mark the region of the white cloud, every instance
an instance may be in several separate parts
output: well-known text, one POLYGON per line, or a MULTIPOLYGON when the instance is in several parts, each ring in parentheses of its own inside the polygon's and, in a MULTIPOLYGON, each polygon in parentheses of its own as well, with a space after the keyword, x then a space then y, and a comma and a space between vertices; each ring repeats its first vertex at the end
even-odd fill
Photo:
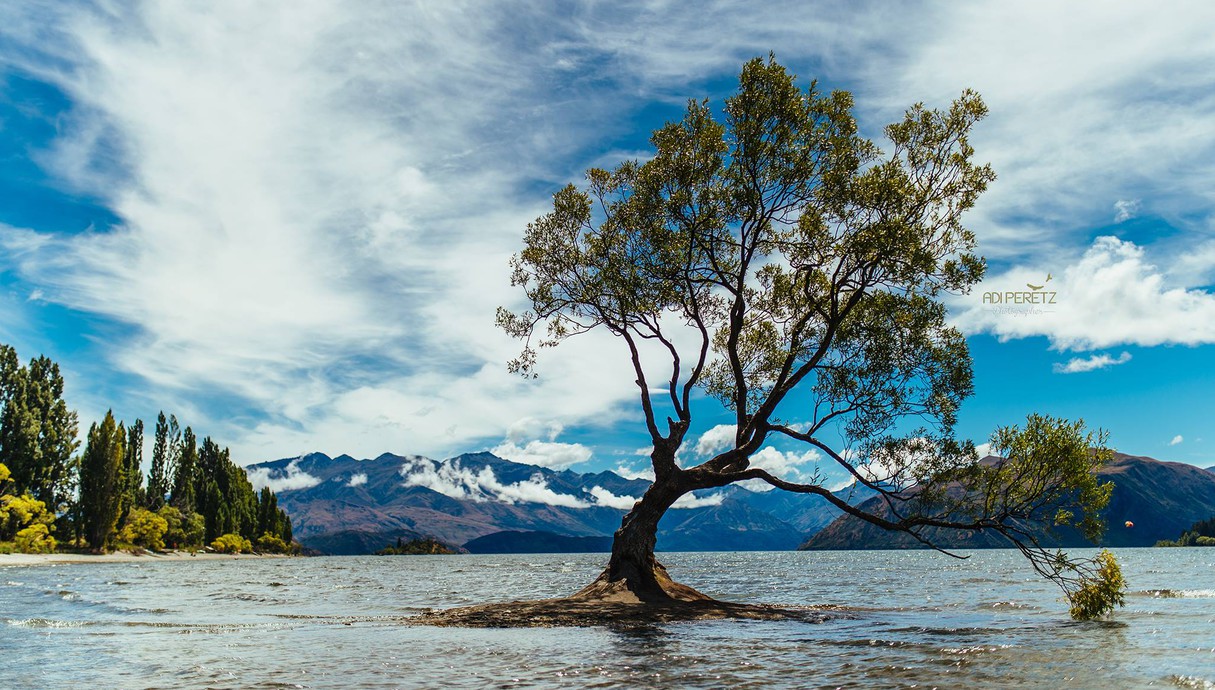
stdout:
POLYGON ((693 448, 693 452, 696 456, 703 457, 711 456, 732 448, 734 445, 737 426, 723 424, 714 426, 703 433, 698 439, 693 448))
POLYGON ((673 503, 671 508, 678 509, 690 509, 715 506, 720 505, 724 499, 724 495, 720 493, 716 493, 705 496, 696 496, 690 493, 682 496, 673 503))
POLYGON ((750 457, 751 466, 764 469, 778 477, 789 478, 793 481, 799 481, 807 476, 803 470, 807 466, 816 466, 821 458, 820 454, 815 450, 808 450, 802 453, 792 452, 782 452, 770 446, 766 446, 750 457))
MULTIPOLYGON (((118 228, 78 233, 79 228, 3 229, 0 268, 26 283, 19 291, 118 324, 66 368, 76 369, 75 406, 145 417, 158 404, 229 442, 242 462, 313 449, 371 455, 390 448, 442 454, 500 438, 522 417, 610 425, 635 408, 636 391, 618 342, 596 334, 544 354, 541 381, 525 383, 502 371, 516 345, 492 329, 494 306, 513 301, 506 260, 551 192, 593 163, 643 143, 624 140, 642 106, 679 104, 729 82, 742 60, 771 49, 804 77, 856 90, 862 124, 871 135, 913 101, 941 105, 968 85, 983 93, 993 113, 974 133, 979 158, 991 161, 1001 177, 969 217, 987 257, 1030 265, 1065 256, 1111 218, 1110 199, 1139 203, 1125 212, 1177 222, 1187 243, 1211 216, 1215 170, 1215 45, 1209 39, 1215 6, 1192 4, 1172 13, 1138 3, 1002 3, 993 1, 904 7, 850 3, 787 6, 589 5, 561 18, 544 9, 319 2, 202 4, 7 4, 0 8, 1 67, 52 83, 74 104, 56 120, 57 139, 37 156, 58 185, 96 199, 119 216, 118 228)), ((1077 298, 1052 319, 970 317, 972 329, 1008 337, 1047 335, 1061 349, 1085 350, 1131 343, 1212 342, 1210 296, 1138 262, 1139 277, 1159 277, 1158 285, 1103 282, 1079 272, 1065 281, 1077 298)), ((44 351, 33 304, 4 303, 0 329, 24 350, 44 351)), ((1173 258, 1193 276, 1215 276, 1215 254, 1174 249, 1173 258)), ((1137 264, 1105 246, 1103 278, 1137 264)), ((1024 270, 1013 282, 1041 281, 1041 272, 1024 270)))
POLYGON ((1116 201, 1114 205, 1116 213, 1115 212, 1114 223, 1121 223, 1135 217, 1139 212, 1141 204, 1140 200, 1136 199, 1116 201))
POLYGON ((1183 435, 1175 435, 1168 444, 1170 446, 1175 446, 1181 444, 1184 440, 1183 435))
POLYGON ((368 476, 364 473, 358 473, 351 476, 346 486, 351 487, 351 488, 364 485, 368 482, 368 476))
POLYGON ((582 444, 537 441, 533 440, 522 446, 509 442, 505 442, 493 448, 491 452, 500 457, 517 462, 556 469, 564 469, 590 460, 593 452, 582 444))
POLYGON ((268 486, 276 494, 284 491, 304 489, 316 486, 321 480, 298 467, 298 457, 287 465, 281 474, 264 467, 252 468, 247 470, 248 479, 256 491, 268 486))
POLYGON ((1165 344, 1197 345, 1215 342, 1215 295, 1205 291, 1176 285, 1147 259, 1145 249, 1133 243, 1109 236, 1097 238, 1079 260, 1054 273, 1051 283, 1043 283, 1043 272, 1017 268, 987 280, 970 295, 959 300, 956 321, 968 333, 990 332, 1004 339, 1046 335, 1056 349, 1085 351, 1122 345, 1155 346, 1165 344), (1030 292, 1027 283, 1044 284, 1036 299, 1053 300, 1038 304, 983 304, 984 293, 1030 292))
POLYGON ((647 464, 639 468, 619 463, 612 471, 618 475, 626 479, 642 479, 653 482, 655 478, 654 470, 651 464, 647 464))
POLYGON ((610 491, 599 486, 594 486, 588 492, 595 498, 596 504, 603 506, 624 510, 630 510, 639 499, 631 496, 619 496, 614 494, 610 491))
POLYGON ((508 503, 537 503, 575 508, 585 508, 591 504, 578 497, 553 491, 538 472, 527 480, 508 484, 500 482, 491 467, 484 467, 475 472, 462 466, 458 461, 437 463, 427 459, 413 459, 403 464, 400 473, 406 486, 421 486, 454 498, 483 502, 492 500, 508 503))
POLYGON ((1087 358, 1073 358, 1065 363, 1056 363, 1053 368, 1056 373, 1081 373, 1111 367, 1129 362, 1132 358, 1128 352, 1123 352, 1116 359, 1107 354, 1093 355, 1087 358))
POLYGON ((501 443, 490 450, 494 455, 516 462, 555 469, 564 469, 590 460, 593 452, 581 443, 563 443, 555 440, 563 428, 561 424, 551 421, 545 422, 532 418, 524 418, 513 423, 508 429, 506 439, 501 443), (541 436, 547 440, 536 439, 535 436, 541 436))

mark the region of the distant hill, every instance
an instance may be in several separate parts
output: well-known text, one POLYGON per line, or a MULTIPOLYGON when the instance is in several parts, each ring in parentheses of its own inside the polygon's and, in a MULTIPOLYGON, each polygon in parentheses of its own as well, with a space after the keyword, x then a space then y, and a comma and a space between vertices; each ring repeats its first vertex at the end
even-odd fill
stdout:
MULTIPOLYGON (((327 554, 369 554, 397 541, 429 536, 449 544, 533 552, 540 548, 564 550, 570 543, 597 550, 601 540, 553 541, 546 534, 569 538, 610 539, 628 508, 649 487, 649 481, 624 478, 612 472, 582 473, 554 470, 505 460, 488 453, 467 454, 441 461, 417 456, 384 455, 366 460, 316 453, 249 466, 247 470, 255 484, 268 484, 275 489, 280 504, 292 518, 295 536, 304 546, 327 554), (477 540, 499 534, 485 543, 477 540)), ((659 550, 792 550, 839 515, 839 511, 819 497, 776 491, 754 491, 736 485, 714 492, 700 492, 693 507, 670 509, 659 525, 659 550)), ((871 494, 849 488, 838 493, 855 503, 871 494)))
MULTIPOLYGON (((1108 525, 1101 546, 1150 546, 1160 539, 1173 539, 1195 522, 1215 515, 1215 473, 1191 465, 1117 453, 1112 463, 1099 473, 1101 479, 1115 483, 1110 502, 1103 514, 1108 525), (1130 529, 1124 525, 1127 521, 1134 523, 1130 529)), ((905 534, 889 532, 852 516, 842 516, 818 532, 801 547, 805 549, 872 549, 923 548, 922 544, 905 534)), ((946 548, 979 548, 1008 546, 1008 542, 998 534, 940 530, 926 533, 937 544, 946 548)), ((1068 547, 1091 546, 1077 531, 1060 531, 1054 541, 1055 545, 1068 547)), ((871 499, 861 506, 880 515, 885 512, 880 501, 871 499)))
POLYGON ((502 531, 471 540, 464 545, 465 549, 471 553, 495 554, 500 553, 582 553, 611 552, 612 536, 584 536, 578 537, 562 535, 543 531, 502 531))

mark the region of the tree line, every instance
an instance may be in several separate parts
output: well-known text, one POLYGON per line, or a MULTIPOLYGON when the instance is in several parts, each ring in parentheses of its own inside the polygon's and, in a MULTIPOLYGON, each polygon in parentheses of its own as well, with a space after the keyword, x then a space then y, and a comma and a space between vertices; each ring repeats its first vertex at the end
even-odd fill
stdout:
POLYGON ((77 413, 69 409, 63 397, 64 382, 57 363, 42 355, 22 366, 13 347, 0 344, 0 546, 27 552, 52 552, 64 544, 103 552, 119 547, 198 549, 205 545, 221 551, 293 552, 292 523, 269 487, 256 492, 243 469, 232 461, 230 451, 207 436, 200 441, 190 426, 182 428, 175 416, 160 412, 155 425, 150 468, 146 478, 142 470, 145 426, 140 418, 127 425, 108 411, 102 420, 91 424, 79 454, 77 413))

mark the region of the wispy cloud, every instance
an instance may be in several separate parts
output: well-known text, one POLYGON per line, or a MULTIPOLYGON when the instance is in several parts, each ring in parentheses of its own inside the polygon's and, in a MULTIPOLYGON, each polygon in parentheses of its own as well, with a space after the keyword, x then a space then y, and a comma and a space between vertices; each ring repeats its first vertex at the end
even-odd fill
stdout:
MULTIPOLYGON (((497 442, 523 417, 596 432, 624 419, 637 393, 619 343, 596 333, 545 354, 540 382, 519 381, 503 370, 517 345, 492 328, 494 307, 511 301, 507 259, 552 192, 592 164, 607 164, 643 148, 647 132, 633 130, 644 108, 667 108, 728 90, 742 60, 772 50, 804 77, 856 90, 863 124, 871 135, 913 101, 942 105, 969 85, 984 94, 993 114, 976 132, 975 146, 1002 176, 969 219, 998 275, 1009 266, 1068 259, 1076 272, 1064 281, 1076 296, 1054 321, 969 319, 970 330, 1012 337, 1047 335, 1060 350, 1213 340, 1211 296, 1147 264, 1139 245, 1099 242, 1076 262, 1097 228, 1124 214, 1165 218, 1185 233, 1209 231, 1215 169, 1215 49, 1205 30, 1215 22, 1215 6, 1191 5, 1175 13, 1129 3, 1010 4, 993 2, 897 7, 876 3, 773 5, 642 3, 589 4, 558 14, 547 7, 313 2, 103 5, 6 5, 0 9, 0 69, 52 84, 72 102, 45 149, 32 154, 59 186, 100 201, 121 220, 115 228, 2 228, 0 270, 23 284, 0 304, 7 340, 33 339, 38 324, 24 317, 47 303, 88 315, 86 351, 74 361, 77 406, 147 416, 163 406, 230 443, 241 462, 312 450, 373 455, 386 449, 439 455, 497 442)), ((500 450, 552 466, 576 463, 589 446, 535 435, 501 442, 500 450)), ((1149 249, 1160 265, 1184 264, 1188 276, 1215 276, 1215 253, 1187 253, 1180 243, 1149 249)))
POLYGON ((1065 363, 1055 363, 1054 372, 1067 374, 1088 372, 1122 364, 1130 361, 1132 357, 1127 351, 1115 358, 1107 354, 1094 355, 1087 358, 1073 358, 1065 363))
POLYGON ((1183 443, 1184 439, 1182 435, 1175 435, 1168 443, 1169 446, 1175 446, 1183 443))
POLYGON ((1121 199, 1115 202, 1114 207, 1116 212, 1114 218, 1114 223, 1121 223, 1133 218, 1138 214, 1141 204, 1139 199, 1121 199))

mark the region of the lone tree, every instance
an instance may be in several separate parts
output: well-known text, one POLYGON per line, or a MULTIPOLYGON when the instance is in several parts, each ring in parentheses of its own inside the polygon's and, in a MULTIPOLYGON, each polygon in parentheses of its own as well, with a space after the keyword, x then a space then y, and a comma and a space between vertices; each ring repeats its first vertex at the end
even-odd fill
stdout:
POLYGON ((574 598, 652 602, 708 598, 672 580, 654 556, 658 520, 682 495, 746 480, 764 481, 777 489, 817 495, 857 518, 913 535, 931 547, 934 529, 989 530, 1006 536, 1042 574, 1062 585, 1079 617, 1106 613, 1121 594, 1109 586, 1111 559, 1077 560, 1041 546, 1042 526, 1074 525, 1093 538, 1103 528, 1096 512, 1108 501, 1110 485, 1098 485, 1094 472, 1109 456, 1083 425, 1032 415, 1023 427, 998 429, 992 444, 1007 460, 980 462, 972 442, 956 440, 953 430, 959 405, 972 391, 971 359, 963 335, 947 324, 943 294, 968 292, 986 269, 961 218, 995 177, 989 165, 975 164, 968 134, 987 109, 978 94, 967 90, 945 111, 915 105, 884 131, 890 143, 885 152, 858 134, 849 92, 797 88, 794 77, 771 57, 744 64, 737 93, 726 100, 720 121, 705 101, 689 103, 683 118, 652 133, 653 159, 587 171, 587 189, 568 186, 554 196, 552 211, 528 225, 523 251, 512 259, 513 284, 524 288, 531 307, 520 314, 499 308, 498 325, 527 343, 510 369, 534 377, 537 350, 599 327, 627 345, 652 446, 653 484, 621 522, 606 571, 574 598), (818 482, 792 483, 750 464, 753 455, 778 437, 805 444, 836 463, 883 499, 874 511, 850 505, 818 482), (676 457, 693 423, 694 397, 699 389, 732 411, 736 429, 731 447, 695 467, 682 467, 676 457))

